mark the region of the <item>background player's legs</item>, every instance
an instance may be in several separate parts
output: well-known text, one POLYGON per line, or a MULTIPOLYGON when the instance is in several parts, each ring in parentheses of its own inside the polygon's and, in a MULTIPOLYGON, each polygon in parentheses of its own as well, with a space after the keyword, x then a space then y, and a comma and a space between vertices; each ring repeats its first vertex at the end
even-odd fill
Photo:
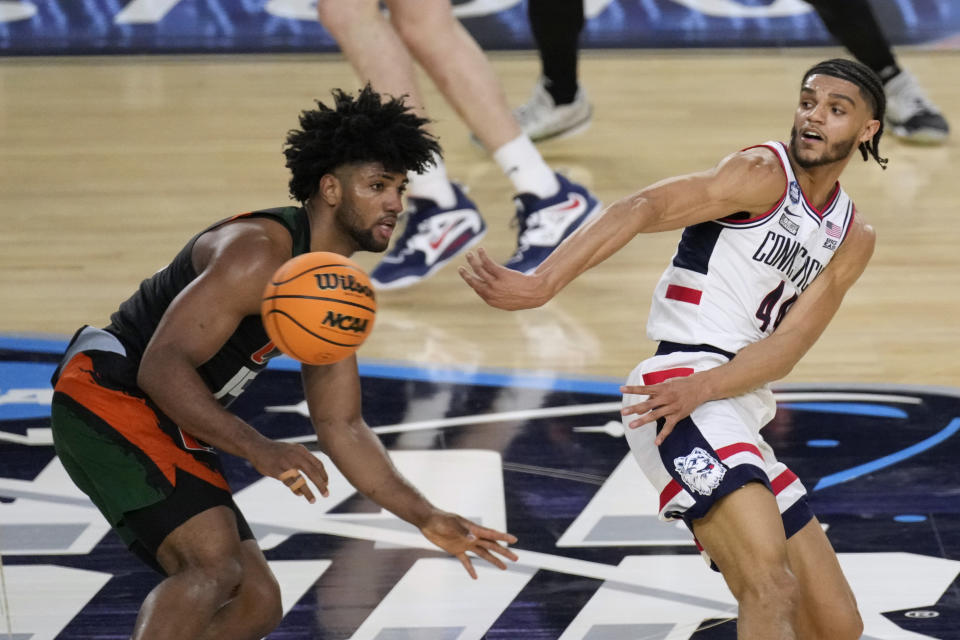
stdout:
POLYGON ((514 114, 524 131, 535 141, 543 140, 583 130, 591 118, 592 108, 578 82, 578 59, 579 37, 584 24, 584 11, 583 0, 528 0, 528 20, 537 45, 541 63, 542 73, 529 101, 515 110, 514 114))
POLYGON ((583 0, 528 0, 528 17, 531 29, 538 48, 546 88, 557 105, 568 104, 574 100, 578 87, 578 43, 580 32, 584 25, 584 11, 583 0))
POLYGON ((855 640, 862 635, 863 626, 854 595, 843 574, 835 553, 819 522, 815 518, 787 541, 787 553, 790 566, 800 585, 800 596, 795 619, 795 627, 800 638, 814 640, 855 640))
POLYGON ((409 51, 424 69, 447 100, 486 148, 492 152, 521 135, 521 130, 510 111, 500 83, 484 52, 453 15, 450 0, 387 0, 392 23, 409 51))
POLYGON ((228 507, 218 506, 204 511, 179 526, 164 539, 157 552, 157 560, 169 576, 151 591, 141 608, 132 640, 180 640, 186 638, 222 637, 256 640, 263 637, 279 623, 282 612, 278 585, 269 570, 238 537, 235 515, 228 507), (223 606, 241 596, 244 600, 245 609, 223 606), (215 636, 205 635, 215 623, 226 635, 215 636))
POLYGON ((813 6, 831 34, 860 61, 879 74, 883 81, 887 98, 887 117, 892 134, 911 141, 930 143, 940 143, 948 137, 949 126, 937 107, 929 100, 911 73, 900 68, 896 61, 889 42, 883 33, 868 0, 805 0, 813 6))
POLYGON ((795 640, 799 637, 794 630, 792 622, 800 594, 797 579, 789 568, 786 539, 779 510, 774 496, 763 484, 752 482, 720 499, 703 518, 693 522, 695 536, 720 570, 739 605, 738 640, 795 640))

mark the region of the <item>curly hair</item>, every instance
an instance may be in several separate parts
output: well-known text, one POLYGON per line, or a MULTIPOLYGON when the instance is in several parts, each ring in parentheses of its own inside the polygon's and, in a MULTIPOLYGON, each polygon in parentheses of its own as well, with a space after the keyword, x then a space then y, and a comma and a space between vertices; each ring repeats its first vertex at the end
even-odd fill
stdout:
POLYGON ((437 139, 423 128, 430 120, 417 116, 404 102, 403 97, 390 97, 385 101, 368 83, 355 98, 340 89, 333 89, 334 109, 317 100, 317 109, 303 111, 299 116, 300 129, 289 130, 283 152, 292 175, 288 185, 291 197, 302 203, 310 199, 318 190, 320 177, 347 163, 379 162, 389 171, 401 172, 414 171, 419 172, 434 162, 434 154, 441 156, 441 150, 437 139))
POLYGON ((835 58, 818 63, 809 69, 803 76, 802 85, 811 76, 815 74, 826 75, 850 82, 858 86, 861 94, 872 109, 873 117, 880 121, 880 127, 871 140, 860 143, 859 148, 865 162, 871 155, 884 170, 889 159, 879 157, 878 149, 880 140, 884 130, 884 120, 886 104, 886 99, 881 78, 870 68, 856 61, 839 58, 835 58))

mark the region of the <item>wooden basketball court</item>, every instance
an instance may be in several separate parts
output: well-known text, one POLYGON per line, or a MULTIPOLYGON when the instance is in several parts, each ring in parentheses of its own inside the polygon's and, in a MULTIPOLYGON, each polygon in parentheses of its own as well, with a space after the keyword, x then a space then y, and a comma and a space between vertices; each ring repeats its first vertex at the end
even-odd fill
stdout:
MULTIPOLYGON (((359 83, 339 55, 247 55, 237 56, 9 58, 0 63, 0 210, 5 228, 0 236, 0 334, 36 334, 64 339, 82 324, 101 326, 141 280, 165 265, 191 235, 215 220, 241 212, 288 204, 281 142, 301 111, 337 87, 355 91, 359 83)), ((785 381, 806 389, 840 386, 881 391, 911 385, 960 390, 960 322, 957 214, 960 210, 960 135, 956 130, 947 146, 915 147, 886 136, 879 149, 890 159, 888 170, 854 159, 841 181, 861 212, 877 229, 879 242, 872 262, 823 337, 785 381)), ((729 152, 760 142, 787 139, 802 72, 815 62, 844 53, 839 48, 736 51, 588 51, 581 58, 581 79, 594 105, 594 123, 585 133, 539 146, 548 163, 587 185, 607 204, 663 177, 708 168, 729 152)), ((454 263, 417 287, 380 293, 376 330, 360 352, 361 361, 449 371, 538 374, 607 382, 621 380, 654 346, 644 335, 652 288, 675 248, 679 232, 637 238, 620 253, 581 277, 543 309, 509 313, 487 308, 459 278, 454 263)), ((466 184, 490 227, 482 246, 504 261, 515 247, 511 185, 488 156, 469 141, 469 132, 426 79, 423 90, 453 178, 466 184)), ((910 50, 897 52, 955 127, 960 125, 960 52, 910 50)), ((512 106, 525 101, 539 70, 534 55, 517 53, 491 55, 512 106)), ((105 638, 126 632, 143 588, 136 587, 120 618, 109 618, 109 603, 58 638, 105 638)), ((458 635, 349 635, 363 620, 342 611, 326 611, 327 619, 345 617, 318 637, 453 638, 458 635)), ((960 523, 953 517, 930 546, 929 554, 954 559, 960 523)), ((584 465, 563 472, 595 489, 613 469, 584 465)), ((407 414, 405 420, 439 418, 457 413, 439 400, 407 414)), ((313 609, 306 607, 283 638, 308 638, 313 609)), ((558 632, 531 624, 528 634, 506 631, 482 637, 557 638, 558 632)), ((460 445, 496 449, 479 431, 462 434, 460 445)), ((729 635, 691 635, 693 627, 655 638, 733 638, 729 635)), ((852 551, 871 551, 869 524, 864 524, 864 544, 852 551)), ((378 257, 358 254, 354 259, 371 268, 378 257)), ((514 465, 508 471, 537 475, 537 470, 514 465)), ((948 491, 957 491, 957 473, 950 471, 948 491)), ((597 633, 576 638, 624 638, 597 633)), ((14 638, 32 637, 14 626, 14 638)), ((124 554, 115 541, 108 552, 124 554)), ((17 468, 8 456, 0 466, 17 468)), ((550 590, 533 597, 550 600, 550 590)))

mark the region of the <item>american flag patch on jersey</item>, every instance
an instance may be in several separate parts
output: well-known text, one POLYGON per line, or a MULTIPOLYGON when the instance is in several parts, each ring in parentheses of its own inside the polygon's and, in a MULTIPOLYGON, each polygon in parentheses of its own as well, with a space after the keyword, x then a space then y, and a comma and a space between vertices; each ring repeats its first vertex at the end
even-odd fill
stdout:
POLYGON ((826 234, 830 237, 840 239, 842 232, 842 227, 833 223, 829 221, 826 221, 826 234))

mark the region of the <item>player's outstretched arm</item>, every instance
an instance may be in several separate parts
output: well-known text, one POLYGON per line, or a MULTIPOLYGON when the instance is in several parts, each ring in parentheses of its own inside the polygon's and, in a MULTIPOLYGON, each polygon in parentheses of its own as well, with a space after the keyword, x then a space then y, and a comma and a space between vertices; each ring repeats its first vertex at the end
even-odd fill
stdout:
POLYGON ((394 514, 419 528, 427 539, 458 558, 472 577, 477 577, 467 552, 471 552, 502 569, 506 566, 498 556, 514 560, 518 557, 500 543, 514 543, 517 539, 510 534, 482 527, 460 516, 438 509, 405 478, 394 465, 379 439, 362 419, 360 385, 355 355, 334 364, 325 366, 304 366, 302 370, 305 395, 320 447, 357 490, 394 514))
POLYGON ((681 378, 674 378, 655 385, 626 385, 620 388, 626 394, 645 395, 646 401, 622 408, 622 414, 637 416, 628 426, 637 428, 663 418, 665 422, 656 439, 656 444, 661 444, 679 421, 686 417, 698 406, 710 400, 739 395, 786 376, 821 335, 837 311, 846 293, 863 272, 872 254, 875 243, 875 231, 858 216, 851 227, 845 240, 829 264, 800 296, 775 331, 767 337, 742 349, 733 360, 721 366, 681 378))
POLYGON ((492 306, 507 310, 534 308, 547 302, 581 273, 604 261, 624 246, 637 234, 673 230, 740 212, 761 213, 778 200, 786 188, 785 177, 773 150, 758 148, 732 154, 708 171, 680 176, 660 181, 614 203, 571 235, 530 275, 520 274, 494 262, 482 249, 467 255, 468 266, 460 267, 459 274, 483 300, 492 306))

